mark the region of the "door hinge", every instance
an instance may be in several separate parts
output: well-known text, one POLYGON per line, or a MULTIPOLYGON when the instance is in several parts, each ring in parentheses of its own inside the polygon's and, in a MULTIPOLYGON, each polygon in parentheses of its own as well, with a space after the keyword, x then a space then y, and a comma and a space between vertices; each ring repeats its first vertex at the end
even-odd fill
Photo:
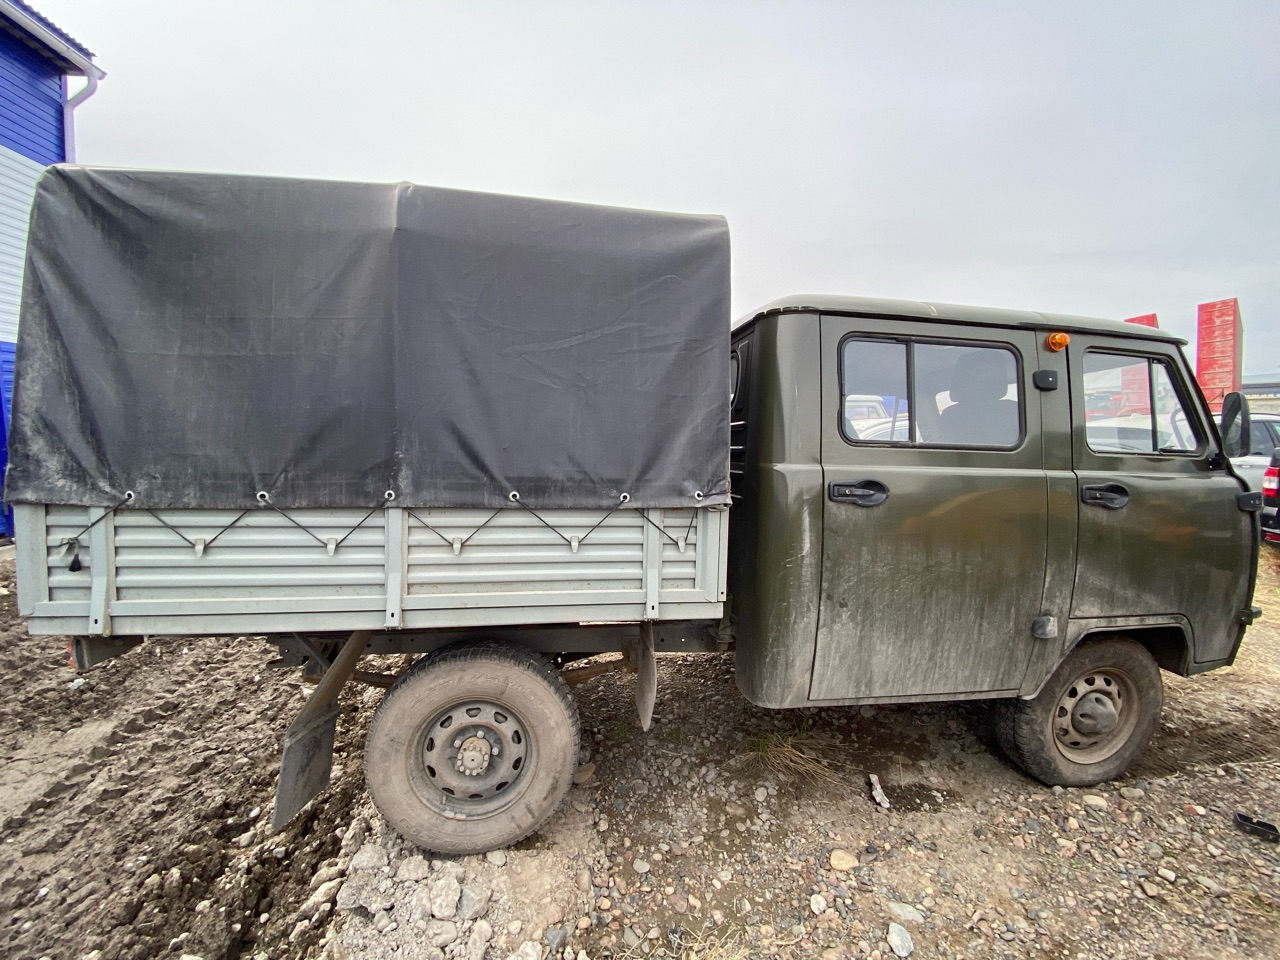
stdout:
POLYGON ((1241 611, 1239 615, 1239 621, 1244 625, 1250 625, 1262 617, 1262 609, 1256 605, 1241 611))
POLYGON ((1253 491, 1238 494, 1236 499, 1238 508, 1241 512, 1254 513, 1259 512, 1263 506, 1263 497, 1261 492, 1253 491))
POLYGON ((1040 616, 1033 620, 1031 632, 1034 638, 1044 640, 1056 639, 1058 636, 1058 625, 1057 618, 1052 616, 1040 616))

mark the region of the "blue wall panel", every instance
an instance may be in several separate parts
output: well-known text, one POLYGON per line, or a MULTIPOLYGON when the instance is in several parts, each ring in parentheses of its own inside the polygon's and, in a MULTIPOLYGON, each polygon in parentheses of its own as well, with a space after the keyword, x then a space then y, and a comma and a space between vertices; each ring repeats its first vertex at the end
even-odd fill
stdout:
MULTIPOLYGON (((60 68, 8 31, 0 28, 0 145, 38 164, 46 165, 66 160, 63 120, 63 76, 60 68)), ((7 465, 7 449, 13 388, 15 345, 7 340, 0 344, 0 477, 7 465)), ((9 510, 0 512, 0 535, 12 535, 12 518, 9 510)), ((25 241, 25 214, 5 226, 21 232, 20 240, 25 241)), ((9 180, 25 171, 6 168, 3 172, 9 180)), ((24 189, 29 187, 30 175, 16 177, 24 189)), ((8 155, 19 167, 26 163, 8 155)))
POLYGON ((14 367, 16 344, 9 342, 0 342, 0 395, 3 399, 3 426, 7 436, 11 416, 14 378, 14 367))
POLYGON ((43 164, 62 162, 65 158, 65 150, 62 105, 62 74, 59 68, 7 32, 0 30, 0 142, 14 151, 43 164))
MULTIPOLYGON (((0 342, 0 399, 4 418, 0 422, 0 478, 4 476, 4 471, 7 466, 7 440, 10 422, 13 391, 15 344, 7 342, 0 342)), ((12 537, 12 511, 6 507, 0 515, 0 534, 12 537)))

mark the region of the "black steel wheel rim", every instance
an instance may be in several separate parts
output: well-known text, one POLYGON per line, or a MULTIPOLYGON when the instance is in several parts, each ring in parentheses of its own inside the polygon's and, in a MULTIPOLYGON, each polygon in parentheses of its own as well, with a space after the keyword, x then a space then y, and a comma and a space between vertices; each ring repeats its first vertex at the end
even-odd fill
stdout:
POLYGON ((427 805, 443 816, 459 819, 481 818, 502 812, 518 799, 528 781, 533 764, 533 742, 526 723, 507 705, 483 699, 467 699, 438 711, 419 731, 409 750, 415 790, 427 805))

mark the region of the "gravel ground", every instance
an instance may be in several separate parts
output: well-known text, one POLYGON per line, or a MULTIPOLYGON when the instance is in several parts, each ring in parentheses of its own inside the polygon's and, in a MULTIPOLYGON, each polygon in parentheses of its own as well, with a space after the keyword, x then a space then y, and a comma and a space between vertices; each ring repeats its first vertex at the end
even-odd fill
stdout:
MULTIPOLYGON (((5 760, 0 776, 0 957, 132 957, 522 958, 687 957, 1268 957, 1280 955, 1278 848, 1233 828, 1235 812, 1280 820, 1280 747, 1274 703, 1280 690, 1280 621, 1253 626, 1235 667, 1188 680, 1166 676, 1166 707, 1161 732, 1128 779, 1088 790, 1049 790, 1016 772, 994 750, 981 707, 943 704, 782 712, 755 709, 736 693, 729 656, 663 656, 654 730, 637 730, 629 676, 609 673, 577 687, 585 743, 578 780, 565 805, 540 833, 507 852, 441 861, 417 852, 380 820, 363 791, 358 760, 363 730, 381 692, 356 688, 343 703, 336 784, 279 837, 265 832, 279 737, 306 693, 294 674, 264 670, 271 648, 253 639, 153 641, 79 679, 62 665, 62 643, 23 638, 8 595, 0 595, 0 642, 12 680, 0 705, 5 760), (887 811, 872 801, 868 777, 874 773, 888 798, 887 811)), ((1280 563, 1267 551, 1256 601, 1280 617, 1280 563)))

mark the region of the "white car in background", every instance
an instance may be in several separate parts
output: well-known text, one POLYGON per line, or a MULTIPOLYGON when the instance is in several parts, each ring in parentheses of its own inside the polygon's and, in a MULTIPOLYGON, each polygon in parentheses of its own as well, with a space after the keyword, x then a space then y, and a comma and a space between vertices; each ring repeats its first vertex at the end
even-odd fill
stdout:
POLYGON ((1251 412, 1251 436, 1249 453, 1243 456, 1232 458, 1232 465, 1248 486, 1251 491, 1261 491, 1263 475, 1270 463, 1272 453, 1280 446, 1280 414, 1261 412, 1251 412))
POLYGON ((844 412, 847 420, 854 423, 859 421, 888 419, 889 415, 885 408, 884 399, 877 395, 847 395, 844 401, 844 412))

